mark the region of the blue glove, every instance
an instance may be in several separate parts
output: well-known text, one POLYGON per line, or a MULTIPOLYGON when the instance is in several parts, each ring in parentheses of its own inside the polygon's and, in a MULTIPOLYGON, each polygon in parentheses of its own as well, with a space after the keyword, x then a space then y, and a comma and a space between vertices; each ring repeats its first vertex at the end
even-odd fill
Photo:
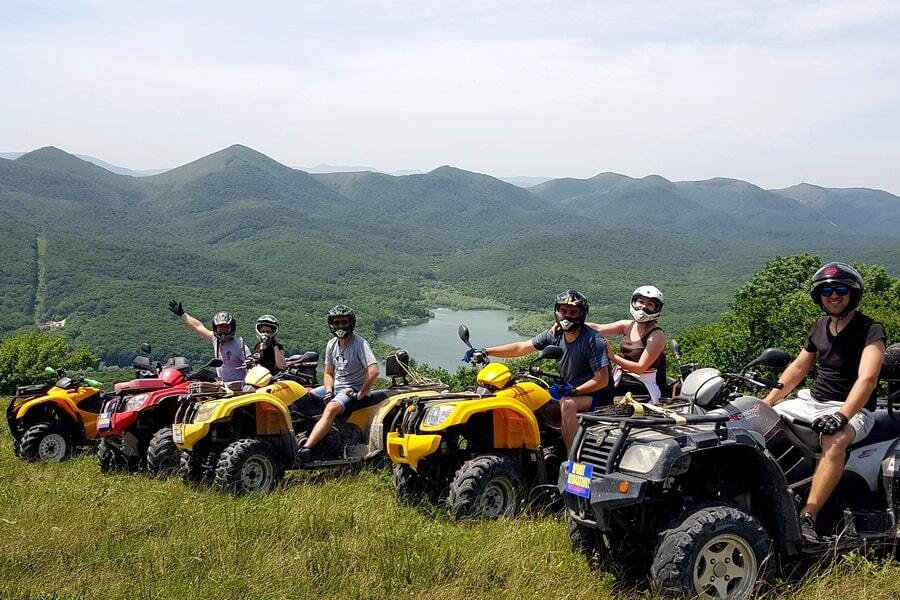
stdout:
POLYGON ((465 353, 462 362, 471 363, 483 363, 488 354, 486 348, 479 349, 469 348, 465 353))
POLYGON ((568 383, 565 382, 561 383, 556 383, 550 386, 549 390, 548 390, 552 398, 558 402, 564 397, 571 396, 575 393, 575 387, 568 383))

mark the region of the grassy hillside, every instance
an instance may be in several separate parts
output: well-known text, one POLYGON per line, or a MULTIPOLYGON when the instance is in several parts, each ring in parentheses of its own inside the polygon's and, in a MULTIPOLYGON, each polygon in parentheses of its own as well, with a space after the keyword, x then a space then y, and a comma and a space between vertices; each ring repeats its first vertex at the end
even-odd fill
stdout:
MULTIPOLYGON (((127 476, 101 476, 93 456, 85 453, 68 463, 35 465, 14 459, 5 428, 0 436, 0 597, 7 599, 43 598, 292 599, 307 597, 364 598, 428 597, 467 600, 474 598, 538 599, 561 598, 596 600, 654 597, 635 582, 621 583, 605 572, 591 570, 585 560, 570 551, 564 523, 559 515, 533 516, 513 521, 454 523, 434 508, 399 506, 393 497, 387 472, 365 471, 342 474, 292 474, 284 489, 263 497, 233 498, 204 489, 192 490, 175 480, 163 481, 127 476)), ((772 599, 890 600, 900 596, 900 565, 853 555, 826 569, 817 569, 788 583, 778 580, 765 596, 772 599)))

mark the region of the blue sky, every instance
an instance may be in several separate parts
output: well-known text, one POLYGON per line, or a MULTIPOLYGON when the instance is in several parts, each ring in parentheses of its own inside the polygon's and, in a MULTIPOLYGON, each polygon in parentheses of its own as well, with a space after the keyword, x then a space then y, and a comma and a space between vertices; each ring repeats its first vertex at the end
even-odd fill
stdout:
POLYGON ((442 164, 503 176, 519 175, 588 177, 606 170, 640 177, 654 172, 673 180, 736 177, 767 187, 783 187, 804 181, 834 187, 867 186, 900 193, 900 5, 893 1, 759 2, 717 1, 675 2, 453 1, 206 2, 40 1, 0 0, 0 151, 23 151, 50 144, 135 169, 175 166, 234 143, 247 144, 288 165, 365 165, 386 171, 413 169, 426 171, 442 164))

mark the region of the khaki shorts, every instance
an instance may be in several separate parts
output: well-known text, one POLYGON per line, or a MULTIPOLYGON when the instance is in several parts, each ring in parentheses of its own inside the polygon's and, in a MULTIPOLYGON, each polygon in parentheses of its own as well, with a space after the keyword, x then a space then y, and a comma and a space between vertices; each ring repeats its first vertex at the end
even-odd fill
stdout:
MULTIPOLYGON (((775 405, 773 409, 781 415, 794 419, 801 419, 811 422, 820 416, 836 412, 843 406, 843 402, 824 402, 816 400, 812 397, 809 389, 801 389, 798 393, 796 398, 785 400, 775 405)), ((860 442, 870 433, 875 421, 873 413, 863 408, 847 424, 855 430, 854 443, 860 442)))

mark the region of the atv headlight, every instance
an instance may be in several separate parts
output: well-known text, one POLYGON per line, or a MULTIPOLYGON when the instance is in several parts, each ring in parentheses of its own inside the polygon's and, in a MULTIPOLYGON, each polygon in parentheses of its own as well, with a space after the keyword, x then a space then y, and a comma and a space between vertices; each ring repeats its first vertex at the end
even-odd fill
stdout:
POLYGON ((134 411, 139 409, 148 398, 148 394, 137 394, 139 395, 129 396, 126 400, 124 408, 125 411, 134 411))
POLYGON ((640 444, 633 444, 626 449, 622 458, 619 464, 621 470, 639 473, 648 473, 653 469, 662 453, 663 448, 655 446, 640 444))
POLYGON ((222 401, 206 401, 199 407, 192 422, 199 422, 204 421, 210 417, 222 401))
POLYGON ((448 419, 457 406, 453 404, 443 404, 432 407, 426 410, 422 425, 426 427, 435 427, 441 425, 448 419))

